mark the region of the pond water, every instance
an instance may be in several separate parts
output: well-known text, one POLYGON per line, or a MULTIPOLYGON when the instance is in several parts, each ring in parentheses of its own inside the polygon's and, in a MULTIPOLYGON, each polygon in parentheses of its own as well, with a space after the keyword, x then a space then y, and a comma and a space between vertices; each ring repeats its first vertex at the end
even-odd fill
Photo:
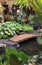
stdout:
MULTIPOLYGON (((19 46, 18 50, 22 50, 23 51, 27 54, 31 55, 40 54, 38 53, 42 52, 42 38, 37 38, 39 39, 34 38, 32 39, 31 39, 24 41, 18 44, 20 44, 20 48, 19 46)), ((16 49, 18 45, 16 43, 12 42, 7 39, 8 40, 2 39, 4 40, 0 40, 0 43, 4 43, 5 41, 6 45, 7 43, 10 48, 12 47, 16 47, 16 49)))
POLYGON ((42 44, 41 46, 42 41, 41 43, 42 39, 41 41, 38 41, 39 39, 34 38, 26 41, 21 42, 20 45, 20 49, 26 53, 30 55, 35 55, 40 53, 41 51, 42 53, 42 44))

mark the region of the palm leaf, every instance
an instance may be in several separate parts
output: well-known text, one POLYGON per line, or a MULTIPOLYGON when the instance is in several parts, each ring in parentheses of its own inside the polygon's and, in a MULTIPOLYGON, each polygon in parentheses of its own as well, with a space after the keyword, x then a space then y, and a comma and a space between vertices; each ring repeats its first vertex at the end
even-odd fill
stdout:
POLYGON ((33 7, 35 11, 38 16, 38 18, 40 21, 41 23, 42 21, 42 5, 41 0, 30 0, 29 2, 32 7, 33 7), (38 1, 39 1, 39 2, 38 3, 38 1))

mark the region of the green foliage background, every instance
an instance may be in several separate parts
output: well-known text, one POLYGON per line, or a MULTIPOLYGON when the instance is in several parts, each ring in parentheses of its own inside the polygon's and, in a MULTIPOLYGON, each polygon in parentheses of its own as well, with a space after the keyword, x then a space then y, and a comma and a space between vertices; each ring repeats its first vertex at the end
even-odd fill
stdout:
POLYGON ((38 17, 37 21, 38 19, 41 24, 42 22, 42 0, 29 0, 30 5, 33 7, 38 17))

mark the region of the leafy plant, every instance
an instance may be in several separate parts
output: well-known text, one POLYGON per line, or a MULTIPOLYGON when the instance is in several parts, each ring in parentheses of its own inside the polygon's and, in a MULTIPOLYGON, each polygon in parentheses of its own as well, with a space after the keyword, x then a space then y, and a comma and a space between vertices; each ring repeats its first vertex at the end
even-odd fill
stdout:
POLYGON ((17 34, 15 33, 19 33, 19 31, 23 30, 30 31, 34 29, 30 26, 22 25, 14 21, 10 21, 8 22, 2 23, 0 26, 0 40, 2 38, 3 39, 11 37, 15 35, 17 34), (25 29, 25 27, 26 27, 26 28, 25 29))
POLYGON ((15 0, 15 3, 18 4, 23 5, 21 6, 26 5, 27 7, 28 3, 28 0, 15 0))
POLYGON ((0 20, 2 20, 2 16, 0 14, 0 20))
POLYGON ((10 65, 20 65, 19 59, 15 56, 17 55, 11 54, 9 60, 10 65), (10 59, 11 59, 11 60, 10 61, 10 59))
POLYGON ((1 55, 0 62, 1 64, 0 65, 9 65, 7 64, 12 65, 16 65, 14 64, 19 65, 20 65, 20 62, 19 57, 23 63, 27 63, 28 59, 28 54, 27 56, 24 52, 20 51, 17 51, 14 47, 13 49, 7 48, 6 49, 5 53, 2 57, 1 55))
POLYGON ((33 7, 38 17, 37 21, 38 19, 41 24, 42 22, 42 0, 29 0, 30 5, 33 7))
POLYGON ((21 6, 25 6, 23 5, 28 6, 29 2, 28 0, 14 0, 10 2, 9 1, 8 5, 11 6, 14 4, 18 5, 19 3, 21 6))
POLYGON ((0 2, 0 9, 1 11, 5 9, 0 2))
POLYGON ((7 38, 16 34, 17 31, 22 30, 22 26, 18 23, 13 23, 15 22, 11 23, 13 22, 5 22, 7 23, 2 23, 0 26, 0 38, 7 38))
POLYGON ((23 29, 26 31, 30 32, 33 31, 33 27, 32 27, 29 25, 23 25, 23 29))

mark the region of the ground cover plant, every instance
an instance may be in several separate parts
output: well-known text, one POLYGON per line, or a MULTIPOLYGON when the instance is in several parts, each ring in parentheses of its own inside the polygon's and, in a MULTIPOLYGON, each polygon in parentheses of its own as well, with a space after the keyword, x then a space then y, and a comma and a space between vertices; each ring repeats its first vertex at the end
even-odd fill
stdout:
POLYGON ((18 23, 14 21, 9 21, 11 22, 7 22, 0 24, 0 39, 3 38, 8 38, 13 36, 17 34, 18 33, 20 32, 18 31, 24 30, 29 31, 33 31, 33 27, 32 27, 29 25, 23 25, 18 23))
MULTIPOLYGON (((31 56, 28 55, 22 51, 18 51, 17 49, 13 48, 4 48, 3 46, 4 51, 0 54, 0 65, 22 65, 32 63, 30 64, 35 63, 35 65, 36 65, 39 64, 37 65, 42 65, 42 51, 40 54, 31 56), (4 52, 4 53, 3 54, 3 52, 4 52)), ((1 49, 1 48, 0 47, 0 49, 1 49)))
MULTIPOLYGON (((28 59, 28 54, 27 56, 24 52, 20 51, 18 51, 14 48, 12 49, 8 48, 5 48, 4 52, 6 52, 0 56, 0 65, 15 65, 13 64, 18 65, 20 65, 20 61, 24 62, 22 63, 27 63, 28 59)), ((2 51, 2 53, 3 53, 3 52, 2 51)))

